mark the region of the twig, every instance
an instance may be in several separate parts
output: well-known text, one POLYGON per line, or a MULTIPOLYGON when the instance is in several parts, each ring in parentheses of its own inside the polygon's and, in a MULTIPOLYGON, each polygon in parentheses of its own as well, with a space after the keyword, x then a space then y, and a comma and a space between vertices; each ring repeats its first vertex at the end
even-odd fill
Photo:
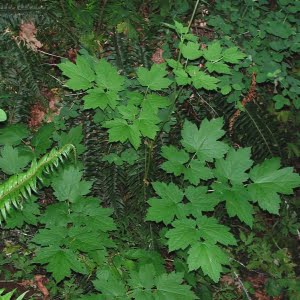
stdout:
POLYGON ((236 272, 235 271, 233 272, 235 276, 243 290, 245 294, 247 299, 250 300, 251 300, 251 298, 248 291, 241 280, 236 272))
POLYGON ((59 58, 66 59, 68 58, 56 55, 46 52, 42 50, 37 49, 37 51, 43 54, 54 57, 59 58))

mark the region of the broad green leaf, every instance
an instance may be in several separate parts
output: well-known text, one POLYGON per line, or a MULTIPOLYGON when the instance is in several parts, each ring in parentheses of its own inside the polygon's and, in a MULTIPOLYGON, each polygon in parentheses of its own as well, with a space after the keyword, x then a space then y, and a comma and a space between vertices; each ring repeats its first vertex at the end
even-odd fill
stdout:
POLYGON ((27 200, 22 210, 12 210, 10 213, 9 217, 6 221, 5 228, 10 229, 17 228, 21 228, 25 223, 31 225, 37 225, 38 221, 38 217, 40 214, 39 205, 35 202, 36 198, 32 196, 29 201, 27 200))
POLYGON ((232 73, 229 67, 229 66, 222 62, 207 62, 205 65, 208 70, 210 73, 215 72, 221 74, 230 74, 232 73))
POLYGON ((289 167, 284 168, 280 169, 280 160, 276 158, 271 158, 273 159, 266 160, 261 164, 254 167, 250 172, 250 179, 254 182, 247 187, 251 195, 251 199, 256 202, 257 201, 259 205, 262 209, 274 214, 278 214, 280 203, 281 201, 278 193, 285 194, 293 194, 293 189, 300 186, 300 176, 293 172, 293 168, 289 167))
POLYGON ((25 139, 29 136, 29 131, 27 127, 23 124, 12 124, 14 125, 9 125, 2 128, 0 128, 0 145, 17 145, 19 144, 25 139))
POLYGON ((143 109, 140 114, 137 120, 136 119, 133 123, 139 130, 142 134, 143 136, 148 137, 151 139, 155 139, 156 134, 159 130, 159 128, 157 124, 161 121, 160 120, 152 111, 149 111, 145 109, 143 109))
POLYGON ((31 143, 34 148, 35 155, 38 156, 41 154, 44 154, 46 150, 48 150, 51 146, 53 142, 51 138, 55 128, 53 123, 49 123, 39 128, 39 129, 32 139, 31 143))
POLYGON ((166 107, 170 106, 171 102, 169 98, 154 94, 148 94, 142 102, 141 106, 143 110, 150 112, 152 112, 152 114, 156 114, 157 113, 159 108, 168 108, 166 107))
POLYGON ((104 299, 122 299, 127 300, 125 299, 130 299, 126 294, 126 288, 122 280, 121 281, 119 277, 114 276, 112 272, 108 273, 105 269, 105 271, 98 271, 97 274, 97 279, 93 281, 94 287, 95 285, 96 290, 100 291, 105 297, 104 299))
POLYGON ((133 145, 135 149, 138 149, 141 143, 141 134, 137 125, 138 124, 135 124, 129 125, 126 120, 117 118, 117 119, 112 120, 104 122, 104 127, 109 128, 108 132, 109 134, 109 142, 118 142, 118 141, 123 143, 128 140, 133 145))
POLYGON ((70 61, 66 61, 59 64, 58 65, 58 66, 63 73, 63 75, 69 78, 71 78, 66 82, 66 86, 71 89, 76 91, 77 90, 86 90, 92 86, 92 83, 95 79, 95 74, 90 65, 86 57, 78 55, 76 59, 76 64, 75 64, 70 61))
POLYGON ((137 71, 137 75, 138 77, 137 79, 142 86, 146 87, 151 90, 161 90, 166 88, 173 82, 169 79, 164 77, 168 74, 166 70, 166 65, 165 63, 163 64, 156 64, 152 65, 151 69, 149 70, 143 67, 139 67, 137 71))
POLYGON ((229 232, 230 228, 221 224, 218 223, 217 219, 216 219, 212 217, 209 218, 205 216, 204 216, 197 218, 197 224, 199 228, 200 236, 202 238, 213 244, 218 242, 224 245, 236 245, 236 240, 233 235, 229 232))
POLYGON ((117 92, 113 91, 108 91, 104 92, 102 88, 95 88, 87 91, 88 94, 83 97, 84 103, 84 109, 94 109, 99 108, 103 110, 107 108, 109 105, 112 109, 116 109, 117 102, 119 99, 117 92))
POLYGON ((273 98, 273 99, 275 102, 275 109, 282 109, 285 105, 290 106, 291 104, 290 100, 281 95, 275 95, 273 98))
POLYGON ((226 132, 222 130, 223 124, 223 118, 219 118, 208 121, 207 119, 203 120, 201 124, 199 130, 196 125, 188 121, 185 121, 182 131, 182 138, 181 142, 184 147, 188 152, 192 153, 196 153, 199 160, 202 161, 211 161, 216 158, 222 158, 227 151, 229 147, 225 143, 218 141, 226 132))
POLYGON ((181 49, 183 57, 189 60, 194 60, 199 58, 202 56, 202 52, 203 51, 199 50, 200 44, 197 42, 190 42, 190 41, 186 44, 182 44, 181 49))
POLYGON ((65 244, 66 239, 68 232, 68 228, 66 227, 62 227, 54 226, 48 229, 40 229, 37 234, 36 234, 32 240, 35 244, 38 244, 44 246, 61 246, 65 244))
POLYGON ((155 182, 152 184, 156 194, 161 198, 152 198, 148 200, 149 206, 146 218, 147 221, 163 222, 165 225, 170 224, 173 220, 175 216, 179 217, 179 218, 185 214, 183 210, 183 205, 179 205, 183 198, 183 193, 175 184, 171 183, 168 185, 164 183, 160 182, 155 182))
POLYGON ((214 177, 212 172, 210 168, 206 167, 203 162, 193 159, 188 166, 184 171, 184 179, 195 185, 197 185, 199 184, 201 179, 203 180, 207 180, 212 178, 214 177))
POLYGON ((246 55, 240 51, 237 47, 233 47, 226 49, 223 53, 223 60, 228 63, 236 64, 240 62, 239 61, 246 57, 246 55))
POLYGON ((127 105, 119 105, 117 109, 124 119, 132 121, 135 120, 137 113, 138 115, 139 110, 135 105, 129 104, 127 105))
POLYGON ((294 33, 293 30, 288 23, 279 21, 271 21, 265 29, 267 32, 275 36, 277 36, 281 38, 286 39, 292 35, 294 33))
POLYGON ((112 241, 108 238, 107 234, 101 233, 101 234, 95 230, 93 231, 86 231, 90 228, 85 227, 81 227, 76 225, 77 226, 70 227, 68 231, 68 238, 66 243, 69 249, 74 250, 78 250, 82 252, 92 252, 105 249, 106 245, 108 247, 113 246, 113 245, 112 241))
POLYGON ((0 122, 3 122, 7 120, 7 116, 5 111, 2 109, 0 109, 0 122))
POLYGON ((229 216, 233 217, 237 216, 241 221, 252 227, 253 223, 253 212, 254 214, 253 206, 249 202, 250 196, 246 189, 242 186, 236 186, 231 188, 228 186, 221 183, 216 183, 212 185, 213 190, 214 189, 216 194, 218 194, 221 199, 226 201, 226 209, 229 216))
POLYGON ((64 279, 66 277, 70 277, 72 270, 79 273, 84 274, 88 273, 83 263, 79 261, 78 256, 72 251, 67 249, 63 249, 56 246, 47 247, 41 248, 36 252, 36 255, 33 260, 33 263, 47 264, 46 270, 52 274, 54 278, 57 283, 64 279))
POLYGON ((106 208, 101 207, 99 199, 95 198, 86 197, 77 202, 72 204, 72 213, 70 217, 74 224, 81 225, 88 225, 92 229, 96 230, 100 230, 103 232, 111 231, 116 229, 116 226, 112 217, 111 216, 113 212, 112 209, 106 208))
POLYGON ((13 147, 9 145, 5 145, 1 150, 0 165, 0 169, 5 173, 10 175, 14 174, 19 173, 27 166, 31 159, 30 157, 21 155, 20 156, 18 148, 13 148, 13 147))
POLYGON ((208 45, 207 49, 205 49, 203 50, 203 54, 206 60, 211 61, 216 61, 221 59, 222 55, 222 50, 221 46, 219 42, 215 42, 209 45, 208 45))
POLYGON ((73 126, 69 132, 62 132, 60 136, 57 136, 56 139, 58 141, 59 147, 62 147, 67 144, 72 144, 75 146, 76 150, 76 154, 78 155, 82 154, 85 150, 85 147, 82 142, 83 142, 83 130, 82 125, 77 125, 79 126, 74 127, 73 126))
POLYGON ((133 270, 130 274, 130 278, 128 282, 132 289, 140 288, 143 289, 150 289, 154 287, 155 283, 156 271, 153 265, 151 264, 147 264, 141 266, 138 272, 134 271, 133 270))
POLYGON ((115 165, 119 166, 123 165, 123 161, 120 156, 114 153, 111 153, 102 157, 102 161, 106 161, 110 163, 110 164, 114 163, 115 165))
POLYGON ((191 79, 188 75, 185 70, 181 69, 174 69, 173 72, 175 75, 175 80, 178 85, 184 85, 182 86, 189 84, 191 84, 191 79))
POLYGON ((250 158, 251 154, 251 148, 242 148, 235 150, 232 147, 228 152, 225 159, 220 159, 216 160, 214 173, 217 178, 221 179, 225 178, 226 180, 230 180, 233 184, 238 183, 243 183, 249 178, 249 174, 245 172, 252 166, 253 162, 250 158))
POLYGON ((80 197, 89 193, 92 186, 92 182, 82 181, 82 172, 77 168, 70 166, 62 171, 57 177, 53 178, 52 182, 52 186, 54 190, 54 194, 59 201, 66 201, 74 202, 80 198, 80 197))
POLYGON ((121 153, 121 158, 122 160, 130 165, 133 165, 139 158, 137 151, 133 150, 135 149, 130 148, 128 149, 127 149, 121 153))
POLYGON ((119 75, 117 69, 104 59, 101 59, 100 61, 96 63, 95 68, 96 76, 96 80, 97 86, 101 88, 106 90, 118 92, 123 90, 124 89, 124 85, 125 79, 123 76, 119 75))
POLYGON ((183 150, 179 150, 173 146, 164 146, 163 145, 161 155, 169 161, 167 161, 161 164, 161 168, 168 173, 172 173, 176 176, 178 176, 182 174, 185 170, 184 164, 188 162, 189 160, 189 155, 183 150))
POLYGON ((66 202, 62 202, 60 203, 55 203, 47 206, 47 207, 44 213, 40 218, 39 220, 41 224, 46 224, 44 225, 48 228, 55 226, 62 226, 60 227, 66 226, 70 221, 69 216, 69 207, 66 202))
POLYGON ((196 218, 200 216, 201 216, 201 212, 206 211, 213 211, 215 207, 220 201, 214 194, 215 193, 208 193, 208 188, 204 186, 195 187, 191 186, 189 186, 185 191, 185 195, 190 202, 191 206, 191 212, 196 218))
POLYGON ((200 89, 203 88, 207 90, 216 90, 217 88, 217 84, 219 81, 220 80, 212 76, 208 75, 201 71, 200 71, 195 74, 197 75, 192 76, 192 78, 193 84, 196 89, 200 89))
POLYGON ((227 254, 224 252, 217 246, 208 242, 204 242, 202 243, 196 243, 192 246, 188 252, 188 257, 187 261, 190 271, 196 270, 201 268, 204 274, 209 276, 213 281, 217 283, 220 278, 220 274, 222 271, 222 265, 230 263, 227 254))
POLYGON ((191 219, 184 219, 180 220, 177 220, 172 223, 173 228, 169 230, 168 231, 165 236, 169 239, 167 243, 169 248, 169 251, 179 250, 180 249, 184 250, 184 249, 198 241, 199 241, 201 234, 201 233, 196 227, 196 221, 195 221, 191 219))
POLYGON ((196 295, 191 291, 191 286, 184 284, 183 283, 183 275, 182 273, 178 273, 172 272, 173 273, 168 273, 170 274, 165 273, 159 276, 156 281, 156 285, 157 289, 154 293, 154 299, 157 300, 167 299, 178 300, 192 300, 197 299, 196 295))

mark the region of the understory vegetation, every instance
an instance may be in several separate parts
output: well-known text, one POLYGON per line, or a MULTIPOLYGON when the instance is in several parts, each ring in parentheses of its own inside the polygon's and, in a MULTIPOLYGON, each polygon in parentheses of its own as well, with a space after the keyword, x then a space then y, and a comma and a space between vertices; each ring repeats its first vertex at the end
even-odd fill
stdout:
POLYGON ((300 41, 300 2, 292 0, 218 0, 212 1, 196 0, 117 0, 56 0, 11 0, 0 3, 0 222, 1 226, 0 253, 0 299, 122 300, 257 299, 300 299, 300 221, 300 175, 300 63, 299 59, 300 41))

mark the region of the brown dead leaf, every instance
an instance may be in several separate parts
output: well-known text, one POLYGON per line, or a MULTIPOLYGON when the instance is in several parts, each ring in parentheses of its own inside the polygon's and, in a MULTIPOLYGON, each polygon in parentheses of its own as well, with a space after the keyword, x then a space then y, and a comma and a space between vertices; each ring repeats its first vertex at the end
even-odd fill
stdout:
POLYGON ((162 55, 163 55, 163 50, 159 48, 153 53, 153 54, 151 58, 151 60, 153 63, 160 64, 165 62, 165 61, 162 55))
POLYGON ((36 51, 43 46, 41 42, 36 38, 37 30, 33 22, 28 22, 26 23, 22 23, 20 26, 19 37, 26 45, 26 46, 34 51, 36 51))
POLYGON ((48 283, 48 280, 45 275, 35 275, 34 278, 38 288, 43 295, 43 300, 45 300, 49 299, 49 292, 45 286, 44 284, 48 283))

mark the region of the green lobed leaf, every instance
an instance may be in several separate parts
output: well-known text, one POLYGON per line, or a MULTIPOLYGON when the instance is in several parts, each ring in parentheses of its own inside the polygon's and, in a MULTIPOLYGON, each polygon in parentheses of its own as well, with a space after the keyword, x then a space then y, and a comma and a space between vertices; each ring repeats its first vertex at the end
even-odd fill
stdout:
POLYGON ((180 249, 184 250, 184 249, 198 241, 199 241, 201 234, 201 233, 196 227, 197 222, 191 219, 183 219, 181 220, 177 220, 172 223, 173 228, 169 230, 168 231, 165 236, 169 239, 167 243, 169 248, 169 251, 179 250, 180 249))
POLYGON ((143 67, 139 67, 137 71, 137 79, 141 85, 148 88, 148 89, 156 91, 157 90, 161 90, 167 88, 173 82, 169 79, 164 77, 168 74, 166 70, 166 65, 165 63, 163 64, 156 64, 152 65, 151 69, 149 70, 143 67))
POLYGON ((182 174, 185 170, 184 164, 188 162, 189 160, 189 155, 183 150, 179 150, 173 146, 163 146, 161 150, 161 155, 169 161, 167 161, 161 164, 161 168, 168 173, 172 173, 176 176, 178 176, 182 174))
POLYGON ((156 193, 161 198, 151 198, 147 201, 150 206, 147 213, 146 218, 147 221, 163 222, 166 225, 171 223, 175 216, 175 215, 179 217, 184 215, 183 206, 180 202, 182 201, 184 194, 176 185, 172 183, 168 184, 168 185, 162 182, 153 182, 152 185, 156 193))
POLYGON ((10 175, 18 173, 24 169, 32 159, 28 156, 25 156, 20 154, 18 148, 13 148, 13 147, 9 145, 5 145, 1 150, 0 165, 0 169, 5 173, 10 175))
POLYGON ((116 118, 116 119, 104 122, 104 127, 109 128, 108 132, 109 134, 109 142, 121 142, 123 143, 128 140, 133 145, 135 149, 138 149, 141 144, 141 134, 137 124, 131 124, 133 125, 128 124, 126 120, 116 118))
POLYGON ((211 161, 216 158, 222 158, 227 151, 229 147, 225 143, 218 141, 226 132, 222 130, 223 124, 223 118, 219 118, 208 121, 207 119, 203 120, 201 124, 199 130, 196 125, 186 120, 183 127, 182 132, 182 138, 181 142, 184 147, 188 152, 192 153, 196 153, 199 160, 202 161, 211 161))
POLYGON ((220 201, 218 197, 213 193, 208 193, 208 188, 205 186, 200 186, 196 187, 192 186, 190 186, 185 189, 185 195, 187 199, 188 199, 190 203, 188 204, 191 208, 190 210, 194 217, 196 218, 202 215, 202 212, 209 211, 213 211, 215 207, 220 201))
POLYGON ((67 277, 70 277, 72 270, 79 273, 84 274, 88 273, 83 263, 78 259, 78 255, 74 252, 68 249, 63 249, 56 246, 48 246, 50 247, 45 247, 38 250, 34 259, 33 258, 33 263, 47 264, 46 270, 52 274, 56 282, 58 283, 67 277))
POLYGON ((293 189, 300 186, 300 178, 299 174, 293 173, 293 168, 289 167, 284 168, 280 169, 280 160, 276 158, 271 159, 265 160, 262 164, 256 165, 250 172, 250 178, 253 182, 248 187, 252 200, 256 202, 257 201, 259 206, 264 210, 267 210, 269 213, 278 214, 280 203, 281 201, 278 193, 285 194, 293 194, 293 189))
POLYGON ((237 245, 236 240, 233 235, 229 232, 230 228, 221 224, 218 223, 217 219, 216 219, 212 217, 209 218, 205 216, 202 216, 197 219, 197 224, 199 228, 200 236, 202 238, 213 244, 218 242, 224 245, 237 245))
POLYGON ((249 178, 249 174, 245 172, 252 166, 253 162, 250 158, 251 154, 251 148, 242 148, 235 150, 232 147, 228 152, 225 159, 220 159, 216 160, 215 166, 214 175, 220 179, 225 178, 226 180, 230 180, 233 184, 238 183, 243 183, 249 178))
POLYGON ((157 278, 156 283, 157 289, 155 294, 154 295, 154 299, 162 299, 183 300, 191 300, 199 298, 191 291, 191 286, 182 283, 183 281, 183 274, 181 273, 177 273, 173 272, 169 274, 165 273, 161 275, 157 278))
POLYGON ((71 89, 76 91, 77 90, 86 90, 92 86, 92 83, 95 79, 95 74, 90 65, 86 57, 84 56, 78 55, 76 59, 76 64, 75 64, 70 61, 65 61, 59 64, 58 65, 59 69, 64 73, 62 74, 70 79, 66 82, 66 86, 71 89))
POLYGON ((187 44, 183 44, 181 45, 181 49, 183 57, 190 60, 194 60, 199 58, 202 56, 202 52, 203 51, 199 50, 200 44, 197 42, 190 42, 190 40, 187 44))
POLYGON ((237 47, 233 47, 226 49, 223 53, 223 60, 228 63, 236 64, 240 62, 239 61, 245 58, 246 56, 245 54, 240 51, 237 47))
POLYGON ((206 49, 203 50, 203 54, 205 59, 209 61, 216 61, 221 59, 222 57, 222 50, 221 46, 219 42, 213 42, 212 44, 208 45, 206 49))
POLYGON ((89 193, 92 186, 92 182, 82 180, 83 172, 73 166, 69 166, 69 167, 63 170, 57 177, 53 178, 52 182, 52 186, 54 190, 54 194, 59 201, 66 201, 74 202, 80 198, 80 197, 89 193))
POLYGON ((204 274, 209 276, 213 281, 217 283, 220 278, 220 274, 222 271, 222 265, 225 265, 229 263, 228 255, 224 252, 217 246, 208 242, 204 242, 202 243, 196 243, 192 246, 188 252, 188 257, 187 261, 190 271, 196 270, 201 268, 204 274))

